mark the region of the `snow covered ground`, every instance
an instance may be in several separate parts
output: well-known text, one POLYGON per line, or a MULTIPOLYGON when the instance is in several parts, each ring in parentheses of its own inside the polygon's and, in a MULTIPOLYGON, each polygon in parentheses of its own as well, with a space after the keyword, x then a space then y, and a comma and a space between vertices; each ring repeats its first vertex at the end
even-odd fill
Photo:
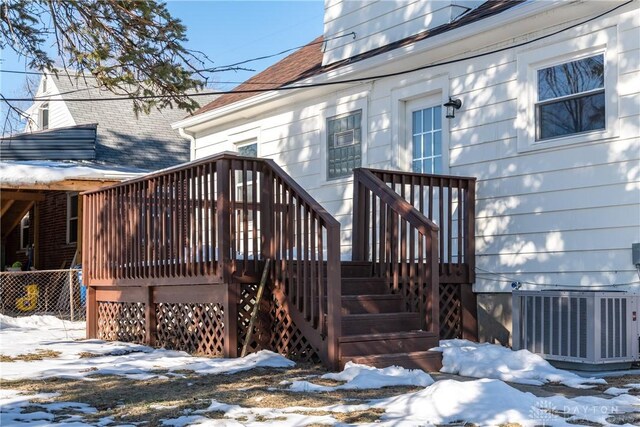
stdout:
MULTIPOLYGON (((234 401, 219 400, 223 394, 220 388, 203 388, 208 394, 198 407, 182 409, 160 421, 166 426, 252 426, 273 425, 292 426, 345 424, 345 414, 374 413, 375 425, 395 426, 439 425, 469 423, 484 426, 517 423, 523 426, 573 426, 582 421, 604 425, 636 425, 640 418, 640 399, 628 393, 640 385, 632 383, 619 387, 609 387, 605 394, 570 398, 559 395, 544 398, 517 389, 505 382, 541 385, 550 382, 582 387, 597 384, 603 380, 585 379, 571 373, 553 368, 547 362, 527 352, 515 352, 498 346, 477 344, 460 340, 442 341, 440 348, 444 355, 443 371, 481 378, 476 380, 448 379, 436 381, 425 372, 394 367, 380 369, 349 363, 342 372, 302 378, 289 378, 266 387, 256 386, 245 393, 253 398, 234 401), (381 398, 356 398, 365 390, 393 386, 412 386, 412 389, 394 389, 381 398), (274 393, 283 394, 288 399, 278 405, 250 405, 274 393), (323 404, 322 395, 340 394, 339 404, 323 404), (306 395, 305 405, 293 406, 306 395)), ((114 375, 133 383, 151 387, 158 381, 171 387, 172 381, 183 381, 185 371, 193 371, 197 378, 225 373, 233 387, 235 380, 234 373, 245 372, 260 367, 281 368, 284 375, 294 370, 294 362, 266 350, 240 359, 212 359, 190 356, 182 352, 163 350, 127 343, 84 340, 84 324, 68 322, 45 316, 35 316, 16 319, 0 315, 0 379, 19 381, 4 385, 0 395, 0 426, 123 425, 121 421, 103 412, 101 408, 67 398, 62 393, 45 393, 11 389, 28 380, 59 377, 96 385, 95 393, 100 393, 100 374, 114 375), (22 360, 38 352, 43 355, 41 360, 22 360)), ((146 404, 157 411, 175 406, 175 402, 146 404)))
POLYGON ((490 378, 510 382, 523 384, 540 385, 548 383, 558 383, 575 388, 589 388, 599 384, 607 384, 603 378, 586 378, 567 371, 555 368, 541 357, 526 350, 514 351, 502 346, 485 343, 481 344, 462 339, 444 340, 435 350, 443 352, 443 365, 442 372, 477 378, 490 378))
POLYGON ((266 351, 251 354, 242 359, 215 359, 191 356, 185 352, 151 348, 143 345, 119 342, 107 342, 99 340, 81 340, 84 336, 84 322, 71 322, 60 320, 51 316, 35 316, 19 318, 11 318, 0 314, 0 342, 2 355, 16 357, 22 354, 35 353, 39 350, 58 352, 58 357, 39 360, 19 360, 0 364, 0 380, 12 380, 56 377, 67 378, 80 378, 101 375, 118 375, 140 380, 158 377, 157 371, 166 370, 170 376, 176 371, 190 370, 202 375, 210 374, 233 373, 260 367, 284 368, 294 366, 295 363, 278 354, 266 351))

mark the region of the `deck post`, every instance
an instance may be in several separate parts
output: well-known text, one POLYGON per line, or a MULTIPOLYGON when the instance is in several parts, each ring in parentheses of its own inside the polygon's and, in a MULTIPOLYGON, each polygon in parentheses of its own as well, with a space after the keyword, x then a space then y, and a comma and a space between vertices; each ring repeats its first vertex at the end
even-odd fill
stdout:
POLYGON ((155 346, 156 336, 157 323, 156 314, 156 308, 155 303, 153 297, 153 287, 149 285, 146 289, 145 300, 145 344, 151 346, 155 346))
POLYGON ((354 169, 353 192, 352 225, 352 261, 365 261, 365 251, 368 249, 364 247, 364 234, 368 228, 365 219, 368 212, 364 212, 365 197, 364 186, 360 185, 359 179, 360 171, 359 169, 354 169))
POLYGON ((473 292, 473 283, 475 283, 475 190, 476 180, 474 179, 469 181, 468 188, 466 194, 465 209, 467 242, 466 247, 465 260, 468 270, 469 284, 464 284, 460 285, 461 314, 460 315, 462 338, 474 341, 478 341, 477 306, 476 296, 473 292))
POLYGON ((340 251, 340 230, 339 225, 328 230, 327 249, 327 351, 327 357, 334 370, 339 370, 340 359, 339 348, 339 339, 342 335, 341 328, 342 293, 341 289, 342 285, 341 274, 340 251))
POLYGON ((438 256, 439 241, 438 232, 432 230, 427 234, 428 260, 429 258, 427 276, 430 289, 430 299, 427 310, 430 317, 430 330, 440 336, 440 278, 438 256))
POLYGON ((86 338, 91 339, 97 338, 97 326, 98 322, 97 315, 97 306, 96 291, 93 286, 87 286, 86 305, 86 338))
POLYGON ((475 283, 475 193, 476 179, 469 180, 465 203, 466 228, 467 241, 465 247, 465 260, 468 270, 469 283, 475 283))
POLYGON ((224 283, 225 288, 223 301, 224 319, 224 357, 229 358, 234 358, 238 356, 238 332, 237 328, 238 320, 238 303, 240 292, 240 283, 224 283))
POLYGON ((219 259, 219 275, 223 283, 230 283, 232 277, 230 253, 230 240, 231 228, 230 223, 231 219, 230 204, 230 161, 227 159, 221 159, 217 165, 217 192, 216 209, 218 237, 219 259))
POLYGON ((459 287, 460 293, 461 309, 460 317, 462 338, 472 341, 478 341, 477 309, 476 297, 473 291, 471 284, 461 284, 459 287))
MULTIPOLYGON (((274 212, 273 199, 273 176, 265 163, 262 170, 262 176, 260 202, 260 209, 261 213, 260 218, 261 246, 261 259, 273 258, 273 250, 272 246, 273 242, 272 226, 273 216, 268 213, 274 212)), ((275 269, 275 262, 272 270, 272 276, 275 269)))

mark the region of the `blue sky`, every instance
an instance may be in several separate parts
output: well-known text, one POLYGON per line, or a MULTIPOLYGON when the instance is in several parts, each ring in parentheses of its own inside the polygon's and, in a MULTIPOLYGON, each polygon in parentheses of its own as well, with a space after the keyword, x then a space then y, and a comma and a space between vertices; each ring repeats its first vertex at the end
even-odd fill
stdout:
MULTIPOLYGON (((214 66, 220 66, 275 53, 305 44, 322 34, 324 1, 320 0, 298 1, 252 1, 175 0, 167 2, 169 9, 173 16, 180 18, 186 26, 189 39, 186 47, 204 52, 215 62, 214 66)), ((23 75, 0 73, 0 91, 6 97, 25 96, 23 75)), ((7 70, 25 70, 25 60, 10 51, 2 51, 0 67, 7 70)), ((233 72, 217 73, 211 76, 218 81, 244 81, 256 72, 233 72)), ((287 55, 283 55, 265 60, 250 63, 243 66, 260 71, 287 55)), ((236 84, 220 84, 215 87, 223 89, 231 89, 236 84)))

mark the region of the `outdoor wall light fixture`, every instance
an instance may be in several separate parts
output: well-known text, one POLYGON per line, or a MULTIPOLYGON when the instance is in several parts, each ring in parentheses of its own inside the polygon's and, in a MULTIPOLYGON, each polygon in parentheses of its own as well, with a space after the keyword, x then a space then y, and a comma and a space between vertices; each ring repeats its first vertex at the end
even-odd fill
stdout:
POLYGON ((445 117, 449 119, 454 118, 455 116, 455 110, 456 110, 460 109, 462 105, 462 100, 450 97, 449 96, 449 101, 442 105, 446 108, 446 112, 445 117))

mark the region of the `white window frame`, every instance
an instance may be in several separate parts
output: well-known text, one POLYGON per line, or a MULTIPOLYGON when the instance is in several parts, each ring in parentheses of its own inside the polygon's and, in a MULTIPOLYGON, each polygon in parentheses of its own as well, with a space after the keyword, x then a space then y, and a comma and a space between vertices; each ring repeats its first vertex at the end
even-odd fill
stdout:
POLYGON ((49 129, 50 125, 50 115, 49 102, 45 102, 39 107, 38 112, 38 122, 39 128, 40 130, 44 130, 49 129), (44 113, 45 109, 47 112, 47 119, 46 126, 45 128, 44 117, 44 113))
POLYGON ((79 213, 79 206, 80 198, 79 193, 67 193, 67 199, 66 220, 66 243, 71 245, 73 244, 77 244, 78 233, 76 233, 76 241, 70 241, 71 233, 70 234, 71 228, 71 221, 76 220, 76 230, 79 223, 79 216, 72 217, 71 212, 72 198, 76 195, 78 206, 77 213, 79 213))
POLYGON ((342 184, 353 180, 353 173, 347 176, 329 179, 327 167, 328 163, 328 137, 327 120, 334 117, 361 110, 361 139, 360 143, 361 149, 361 167, 368 167, 368 159, 367 155, 368 147, 369 128, 368 109, 368 94, 371 87, 367 85, 366 90, 347 94, 336 99, 335 105, 329 106, 324 109, 323 113, 318 115, 318 121, 317 125, 319 129, 320 159, 319 168, 321 185, 330 187, 342 184))
POLYGON ((20 250, 24 250, 28 249, 29 241, 25 242, 24 239, 24 229, 29 229, 30 232, 31 230, 30 220, 29 223, 29 225, 25 225, 26 220, 30 219, 30 212, 27 212, 21 220, 20 223, 20 250))
MULTIPOLYGON (((441 136, 441 153, 439 157, 441 164, 441 170, 440 174, 444 174, 448 173, 448 163, 445 159, 446 154, 449 145, 445 146, 445 121, 449 119, 444 118, 444 107, 442 107, 441 98, 440 94, 438 94, 406 102, 406 116, 405 120, 406 126, 405 138, 408 149, 409 161, 409 167, 406 171, 413 171, 413 162, 414 158, 413 145, 413 112, 440 106, 442 115, 441 120, 441 126, 440 130, 441 136)), ((431 156, 432 159, 439 158, 435 156, 431 156)), ((429 174, 432 172, 424 172, 429 174)))
MULTIPOLYGON (((327 181, 333 181, 347 178, 353 174, 351 172, 344 175, 329 177, 329 166, 328 162, 329 148, 329 134, 328 130, 330 121, 335 121, 345 119, 360 114, 360 120, 359 124, 360 134, 360 141, 358 141, 358 145, 360 145, 360 165, 356 167, 362 167, 362 140, 363 130, 362 125, 363 119, 362 115, 363 111, 359 109, 349 112, 326 118, 325 126, 326 134, 324 143, 327 155, 326 163, 324 164, 326 177, 327 181)), ((352 145, 356 145, 355 134, 355 128, 350 130, 335 133, 334 136, 336 138, 340 135, 347 135, 350 133, 352 137, 351 142, 344 144, 337 144, 334 139, 334 150, 338 147, 348 147, 352 145)))
POLYGON ((239 142, 235 143, 234 144, 235 151, 239 153, 240 149, 240 148, 252 145, 256 145, 256 157, 259 157, 260 151, 259 153, 260 148, 258 143, 257 138, 252 138, 252 139, 239 142))
POLYGON ((617 27, 612 27, 598 31, 589 34, 523 52, 517 55, 518 67, 518 108, 516 124, 518 152, 524 152, 567 145, 577 144, 618 137, 619 129, 617 82, 618 74, 617 69, 618 53, 617 44, 617 27), (537 140, 536 107, 538 103, 538 70, 594 56, 602 53, 604 57, 605 129, 583 132, 547 139, 537 140))
MULTIPOLYGON (((392 89, 392 123, 398 124, 392 128, 392 152, 397 154, 393 157, 390 167, 405 171, 411 171, 413 157, 411 135, 412 131, 410 118, 411 106, 422 104, 426 107, 433 106, 437 103, 441 105, 449 100, 449 78, 446 74, 431 77, 409 85, 392 89)), ((450 121, 456 119, 447 119, 443 116, 442 121, 442 174, 450 174, 450 121)))

